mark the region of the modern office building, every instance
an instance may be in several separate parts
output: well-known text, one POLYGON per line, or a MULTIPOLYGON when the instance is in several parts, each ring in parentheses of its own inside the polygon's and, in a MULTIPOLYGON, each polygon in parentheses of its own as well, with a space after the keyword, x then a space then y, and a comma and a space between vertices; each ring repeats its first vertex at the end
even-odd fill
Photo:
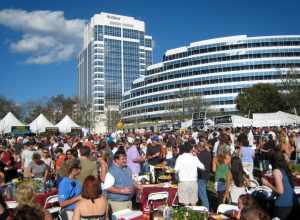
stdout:
POLYGON ((88 106, 93 115, 94 120, 99 121, 99 116, 104 116, 106 109, 111 109, 118 110, 123 95, 130 87, 133 81, 145 73, 146 67, 152 64, 152 37, 145 34, 145 25, 143 21, 134 19, 136 18, 106 13, 101 13, 93 16, 90 21, 86 26, 84 32, 84 37, 83 48, 78 56, 77 64, 78 80, 78 95, 81 105, 88 106))
POLYGON ((167 118, 170 113, 170 103, 180 102, 180 97, 176 96, 177 91, 189 89, 191 96, 199 95, 215 109, 227 112, 237 112, 234 100, 242 89, 250 87, 258 83, 280 83, 282 74, 291 68, 295 69, 300 68, 300 35, 294 36, 273 36, 251 37, 244 35, 205 40, 192 43, 188 46, 169 50, 164 54, 162 62, 152 65, 147 68, 145 76, 141 77, 134 81, 132 88, 124 94, 122 104, 122 117, 125 122, 129 122, 142 121, 167 118))

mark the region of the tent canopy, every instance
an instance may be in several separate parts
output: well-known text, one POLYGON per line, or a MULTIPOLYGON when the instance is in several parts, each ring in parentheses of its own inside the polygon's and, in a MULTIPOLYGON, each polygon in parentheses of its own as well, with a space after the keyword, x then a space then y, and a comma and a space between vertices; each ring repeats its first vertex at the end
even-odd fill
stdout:
POLYGON ((232 125, 234 128, 237 127, 248 127, 252 126, 252 119, 247 118, 240 116, 236 115, 232 115, 231 117, 232 121, 232 125))
POLYGON ((58 126, 59 131, 62 133, 70 133, 72 128, 80 128, 80 126, 75 123, 67 114, 62 120, 55 125, 57 128, 58 126))
POLYGON ((16 118, 13 114, 14 113, 8 112, 10 113, 7 113, 5 117, 0 121, 0 133, 10 133, 11 131, 12 126, 26 126, 16 118))
POLYGON ((296 115, 280 111, 272 113, 257 113, 253 114, 253 126, 256 127, 260 127, 279 126, 284 126, 291 125, 300 124, 300 117, 296 115))
POLYGON ((41 133, 46 131, 46 128, 50 127, 54 127, 54 125, 42 114, 41 113, 38 117, 29 124, 30 128, 30 130, 34 133, 41 133))

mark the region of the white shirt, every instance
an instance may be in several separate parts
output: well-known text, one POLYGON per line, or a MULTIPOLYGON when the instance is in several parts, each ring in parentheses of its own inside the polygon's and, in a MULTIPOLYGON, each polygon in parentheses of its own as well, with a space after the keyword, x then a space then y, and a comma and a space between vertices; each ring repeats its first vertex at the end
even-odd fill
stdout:
POLYGON ((194 156, 190 153, 183 153, 182 155, 178 156, 178 157, 175 164, 175 171, 178 172, 179 180, 180 181, 182 182, 187 181, 197 181, 197 168, 204 170, 205 168, 198 158, 199 157, 194 156))
POLYGON ((23 166, 26 168, 27 167, 29 167, 30 162, 31 164, 32 158, 32 157, 35 152, 31 150, 26 149, 22 151, 21 157, 23 162, 23 166))
POLYGON ((63 152, 66 153, 67 151, 67 150, 71 149, 71 148, 68 143, 64 143, 63 148, 63 152))
POLYGON ((106 190, 114 185, 115 181, 115 179, 113 175, 111 175, 108 171, 105 177, 104 184, 103 182, 102 189, 105 190, 106 190))

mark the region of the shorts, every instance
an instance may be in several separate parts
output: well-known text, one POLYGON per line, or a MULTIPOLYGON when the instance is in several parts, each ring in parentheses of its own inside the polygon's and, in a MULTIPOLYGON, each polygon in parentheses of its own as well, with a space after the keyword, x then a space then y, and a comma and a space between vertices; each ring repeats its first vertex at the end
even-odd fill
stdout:
POLYGON ((183 182, 179 182, 178 187, 178 195, 179 203, 181 203, 187 205, 194 205, 197 203, 198 199, 198 186, 197 181, 187 181, 183 182))

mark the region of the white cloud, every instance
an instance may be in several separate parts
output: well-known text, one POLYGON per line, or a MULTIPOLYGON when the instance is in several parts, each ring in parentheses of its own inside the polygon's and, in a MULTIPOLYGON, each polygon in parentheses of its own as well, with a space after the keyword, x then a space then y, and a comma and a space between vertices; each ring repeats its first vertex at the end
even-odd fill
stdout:
POLYGON ((67 60, 75 57, 81 48, 83 33, 85 22, 84 20, 76 19, 68 20, 64 17, 64 13, 61 11, 35 11, 29 12, 24 10, 10 9, 3 10, 0 10, 0 24, 22 33, 22 38, 18 41, 10 44, 10 48, 13 52, 20 53, 27 53, 29 56, 25 62, 33 64, 45 64, 67 60))

